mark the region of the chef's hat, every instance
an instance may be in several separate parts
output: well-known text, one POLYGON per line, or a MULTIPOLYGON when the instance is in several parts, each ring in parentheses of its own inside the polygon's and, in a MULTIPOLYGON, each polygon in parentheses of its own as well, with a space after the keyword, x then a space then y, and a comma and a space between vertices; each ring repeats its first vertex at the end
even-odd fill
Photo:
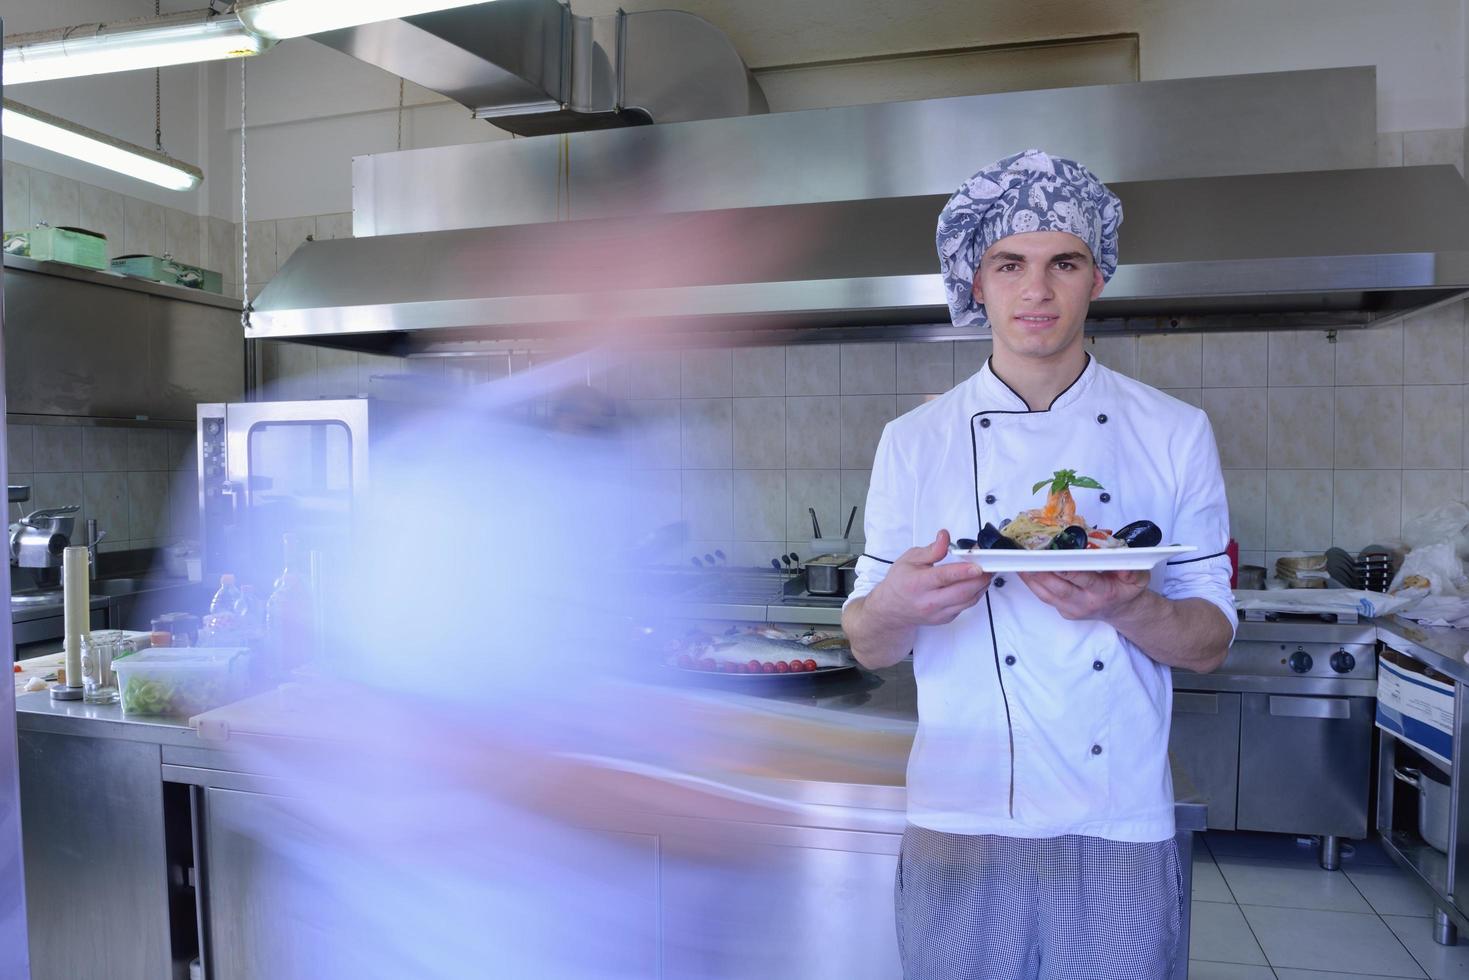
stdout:
POLYGON ((1067 231, 1086 243, 1105 280, 1110 280, 1117 267, 1118 231, 1123 216, 1120 200, 1081 163, 1052 156, 1032 148, 983 168, 963 184, 948 201, 939 216, 936 241, 952 321, 955 326, 983 326, 988 322, 982 305, 974 299, 972 288, 981 257, 993 243, 1013 234, 1036 231, 1067 231))

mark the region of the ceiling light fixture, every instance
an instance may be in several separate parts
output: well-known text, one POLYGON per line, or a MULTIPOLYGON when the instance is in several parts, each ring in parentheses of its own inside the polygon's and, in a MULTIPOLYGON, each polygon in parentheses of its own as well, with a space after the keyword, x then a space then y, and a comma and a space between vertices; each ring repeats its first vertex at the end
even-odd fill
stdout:
POLYGON ((302 36, 441 10, 472 5, 480 0, 251 0, 237 4, 235 12, 248 29, 264 38, 278 40, 302 36))
POLYGON ((198 167, 175 160, 162 153, 120 140, 4 98, 0 119, 0 128, 5 136, 172 190, 187 191, 197 187, 204 177, 198 167))
POLYGON ((3 83, 8 86, 61 78, 94 75, 254 55, 271 47, 275 41, 252 34, 235 15, 216 16, 209 9, 109 24, 93 24, 9 37, 4 46, 3 83))

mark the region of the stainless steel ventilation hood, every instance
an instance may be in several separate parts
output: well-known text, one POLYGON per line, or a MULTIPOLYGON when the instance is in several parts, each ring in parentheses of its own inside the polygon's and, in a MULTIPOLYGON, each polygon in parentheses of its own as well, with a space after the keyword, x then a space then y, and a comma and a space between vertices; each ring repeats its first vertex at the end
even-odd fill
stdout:
POLYGON ((1469 188, 1453 167, 1375 168, 1375 75, 1371 69, 1336 69, 981 96, 755 116, 383 154, 354 160, 354 239, 306 243, 255 300, 250 335, 376 350, 439 350, 596 334, 698 343, 780 342, 816 338, 951 336, 933 245, 935 219, 948 193, 980 162, 1032 144, 1087 161, 1123 198, 1120 269, 1093 310, 1092 331, 1353 327, 1447 300, 1469 287, 1469 188))
POLYGON ((449 97, 470 109, 474 115, 514 134, 526 136, 744 115, 768 111, 764 94, 729 40, 706 20, 678 10, 657 10, 592 17, 576 16, 559 0, 501 0, 317 34, 313 39, 449 97))
MULTIPOLYGON (((949 327, 932 237, 943 194, 368 237, 310 243, 299 249, 254 305, 253 336, 331 338, 348 345, 514 339, 637 329, 747 343, 778 332, 817 332, 824 337, 960 335, 949 327)), ((1125 206, 1120 268, 1093 310, 1094 328, 1130 331, 1185 327, 1230 329, 1357 326, 1448 298, 1469 287, 1469 188, 1451 165, 1113 183, 1125 206)))

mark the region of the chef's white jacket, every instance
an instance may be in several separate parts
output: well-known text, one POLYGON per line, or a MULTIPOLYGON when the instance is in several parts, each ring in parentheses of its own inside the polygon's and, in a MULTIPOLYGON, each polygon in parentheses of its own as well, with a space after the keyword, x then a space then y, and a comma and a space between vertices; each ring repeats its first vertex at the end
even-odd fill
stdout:
MULTIPOLYGON (((1018 575, 996 576, 983 599, 948 625, 920 628, 913 652, 920 723, 907 770, 909 820, 945 832, 1037 838, 1074 834, 1140 843, 1174 836, 1174 800, 1167 755, 1172 693, 1169 671, 1103 622, 1066 620, 1032 594, 1018 575)), ((955 389, 887 424, 876 453, 865 514, 865 549, 851 601, 869 593, 908 548, 931 543, 941 527, 955 538, 975 536, 980 526, 1044 504, 1046 489, 1033 493, 1032 486, 1062 467, 1096 479, 1105 491, 1073 489, 1078 515, 1092 525, 1115 530, 1142 518, 1160 525, 1164 543, 1192 545, 1199 550, 1153 570, 1151 587, 1169 599, 1199 597, 1215 603, 1232 626, 1237 622, 1229 584, 1227 504, 1215 440, 1204 412, 1089 360, 1081 376, 1044 411, 1031 411, 988 365, 955 389)))

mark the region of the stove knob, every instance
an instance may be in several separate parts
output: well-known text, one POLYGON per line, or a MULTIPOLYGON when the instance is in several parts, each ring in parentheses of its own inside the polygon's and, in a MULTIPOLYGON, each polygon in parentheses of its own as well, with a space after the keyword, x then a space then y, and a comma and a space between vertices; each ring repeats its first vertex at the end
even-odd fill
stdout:
POLYGON ((1331 655, 1329 663, 1332 669, 1338 673, 1351 673, 1355 668, 1356 664, 1355 657, 1350 653, 1340 648, 1338 651, 1331 655))
POLYGON ((1303 674, 1308 672, 1312 669, 1313 663, 1312 657, 1303 649, 1298 649, 1290 655, 1287 662, 1290 669, 1294 672, 1303 674))

